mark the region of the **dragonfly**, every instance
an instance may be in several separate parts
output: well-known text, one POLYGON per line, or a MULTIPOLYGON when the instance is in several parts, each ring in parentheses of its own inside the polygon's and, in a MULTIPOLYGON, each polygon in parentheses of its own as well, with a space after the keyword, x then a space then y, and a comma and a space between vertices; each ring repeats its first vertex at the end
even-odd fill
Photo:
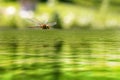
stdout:
POLYGON ((39 21, 41 20, 35 19, 28 19, 28 21, 33 22, 31 23, 35 24, 35 26, 31 26, 27 28, 38 28, 45 29, 49 29, 56 25, 58 23, 54 22, 48 22, 48 20, 44 22, 39 21))

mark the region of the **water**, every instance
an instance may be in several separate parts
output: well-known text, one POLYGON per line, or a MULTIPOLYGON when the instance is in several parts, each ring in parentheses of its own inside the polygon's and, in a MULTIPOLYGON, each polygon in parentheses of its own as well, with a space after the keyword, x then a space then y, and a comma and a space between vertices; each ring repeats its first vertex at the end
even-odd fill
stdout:
POLYGON ((120 80, 120 76, 119 78, 120 72, 120 46, 119 48, 120 42, 120 38, 119 31, 115 30, 64 30, 1 30, 0 33, 0 80, 19 80, 17 79, 24 80, 120 80))

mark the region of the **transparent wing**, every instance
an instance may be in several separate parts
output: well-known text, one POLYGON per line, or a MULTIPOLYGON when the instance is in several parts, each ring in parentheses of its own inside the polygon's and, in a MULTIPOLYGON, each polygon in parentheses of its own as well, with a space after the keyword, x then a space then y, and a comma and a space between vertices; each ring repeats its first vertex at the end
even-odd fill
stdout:
POLYGON ((47 18, 44 22, 44 24, 48 24, 48 21, 47 18))
POLYGON ((31 22, 36 26, 43 24, 38 20, 36 19, 27 19, 27 21, 31 22))
POLYGON ((49 23, 46 25, 53 26, 57 24, 56 22, 51 22, 53 23, 49 23))

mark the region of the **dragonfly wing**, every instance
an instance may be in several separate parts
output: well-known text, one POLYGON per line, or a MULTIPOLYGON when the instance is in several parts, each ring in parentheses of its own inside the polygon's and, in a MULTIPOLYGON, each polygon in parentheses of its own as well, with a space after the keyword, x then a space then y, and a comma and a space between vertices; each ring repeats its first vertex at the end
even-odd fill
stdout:
POLYGON ((54 22, 53 23, 49 23, 46 25, 53 26, 57 24, 58 23, 54 22))
POLYGON ((44 22, 44 24, 48 24, 48 21, 47 18, 44 22))
POLYGON ((41 23, 41 22, 35 19, 27 19, 27 21, 32 22, 34 25, 35 23, 35 27, 37 24, 37 26, 43 23, 41 23))

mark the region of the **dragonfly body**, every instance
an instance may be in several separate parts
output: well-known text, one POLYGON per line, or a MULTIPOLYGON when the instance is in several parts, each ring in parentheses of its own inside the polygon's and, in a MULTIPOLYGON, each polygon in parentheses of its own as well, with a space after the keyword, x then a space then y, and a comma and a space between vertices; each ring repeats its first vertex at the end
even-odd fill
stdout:
POLYGON ((45 24, 41 25, 40 24, 40 28, 45 29, 50 29, 50 26, 49 26, 45 24))
POLYGON ((32 23, 36 24, 36 26, 28 27, 31 28, 38 28, 45 29, 49 29, 53 26, 56 25, 56 22, 48 23, 49 22, 43 23, 42 24, 39 20, 35 20, 31 19, 28 21, 34 22, 32 23))

